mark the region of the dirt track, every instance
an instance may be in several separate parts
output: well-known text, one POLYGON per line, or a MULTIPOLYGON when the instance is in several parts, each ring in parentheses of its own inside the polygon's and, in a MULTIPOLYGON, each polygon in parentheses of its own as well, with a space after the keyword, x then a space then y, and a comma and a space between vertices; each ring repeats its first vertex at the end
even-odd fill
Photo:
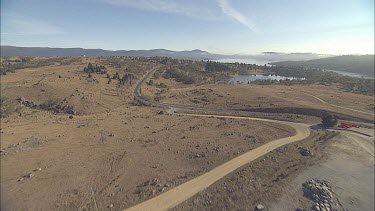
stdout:
MULTIPOLYGON (((286 122, 274 120, 254 118, 247 117, 227 116, 203 115, 192 115, 195 116, 208 117, 225 118, 244 119, 260 121, 272 122, 281 124, 285 124, 292 127, 296 130, 295 136, 275 140, 261 146, 229 161, 196 178, 189 181, 160 195, 142 203, 128 209, 126 210, 166 210, 172 208, 208 187, 212 184, 238 168, 260 157, 277 148, 287 144, 301 140, 308 137, 310 133, 308 125, 297 123, 286 122)), ((189 116, 193 114, 185 114, 189 116)))
POLYGON ((367 114, 374 116, 375 114, 373 113, 362 111, 354 109, 341 106, 329 103, 330 102, 327 102, 320 98, 311 94, 304 92, 303 93, 312 97, 325 104, 327 104, 331 106, 339 108, 348 110, 360 113, 367 114))
MULTIPOLYGON (((208 115, 188 114, 182 114, 187 115, 204 117, 227 118, 245 119, 270 122, 282 124, 290 126, 296 130, 296 134, 290 137, 278 139, 270 142, 259 147, 233 159, 217 167, 206 173, 187 182, 151 199, 132 207, 126 210, 167 210, 172 208, 183 202, 203 190, 207 188, 214 183, 240 167, 256 159, 281 146, 302 140, 308 137, 310 133, 309 125, 304 124, 273 120, 247 117, 229 116, 208 115)), ((308 94, 313 97, 322 102, 333 106, 350 110, 357 112, 375 115, 371 113, 365 112, 334 105, 326 102, 318 97, 308 94)), ((136 97, 143 98, 138 92, 140 87, 145 79, 154 71, 151 71, 138 85, 134 93, 136 97)), ((160 103, 155 102, 150 105, 164 107, 166 106, 160 103)), ((183 105, 176 105, 176 108, 183 108, 183 105)), ((175 105, 169 105, 172 109, 175 105)))

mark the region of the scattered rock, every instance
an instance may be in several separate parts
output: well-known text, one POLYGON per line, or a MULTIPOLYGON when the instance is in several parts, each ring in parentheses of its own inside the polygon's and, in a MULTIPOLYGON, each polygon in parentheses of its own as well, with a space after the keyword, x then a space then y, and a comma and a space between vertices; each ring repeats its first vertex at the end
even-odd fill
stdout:
POLYGON ((256 210, 264 210, 265 207, 261 204, 259 204, 256 206, 256 210))
POLYGON ((75 114, 77 113, 74 109, 73 107, 66 105, 59 104, 51 101, 46 103, 40 104, 35 103, 31 101, 23 99, 22 97, 15 100, 27 107, 35 109, 38 109, 50 111, 54 113, 62 113, 75 114))
POLYGON ((313 153, 308 149, 304 147, 301 147, 299 152, 301 152, 299 153, 303 156, 313 156, 313 153))
POLYGON ((336 207, 333 196, 333 191, 328 182, 323 180, 314 179, 310 179, 303 183, 303 188, 304 196, 315 202, 311 209, 316 211, 327 210, 334 210, 334 207, 336 207))

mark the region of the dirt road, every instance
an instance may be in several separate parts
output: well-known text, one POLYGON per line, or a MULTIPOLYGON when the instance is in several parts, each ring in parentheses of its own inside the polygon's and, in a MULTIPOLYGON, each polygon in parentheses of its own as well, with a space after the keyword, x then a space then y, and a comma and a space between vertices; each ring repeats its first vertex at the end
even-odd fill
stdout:
POLYGON ((374 116, 375 115, 374 113, 362 111, 354 109, 341 106, 329 103, 330 102, 327 102, 320 98, 314 95, 304 92, 303 93, 312 97, 325 104, 327 104, 331 106, 339 108, 348 110, 360 113, 372 115, 374 116))
MULTIPOLYGON (((309 125, 298 123, 265 119, 247 117, 231 116, 208 115, 190 114, 179 114, 182 115, 186 115, 204 117, 224 118, 243 119, 270 122, 287 125, 294 128, 297 132, 294 136, 278 139, 270 142, 237 157, 213 169, 208 172, 170 190, 153 198, 128 209, 128 211, 139 210, 167 210, 174 207, 207 188, 214 183, 225 176, 244 165, 262 156, 275 149, 287 144, 302 140, 308 137, 310 133, 309 125)), ((164 104, 156 102, 147 102, 147 100, 143 98, 139 92, 141 86, 144 80, 151 75, 155 71, 150 71, 143 80, 139 83, 134 91, 134 95, 142 101, 144 101, 149 105, 165 108, 176 109, 192 109, 191 106, 178 105, 164 104)), ((343 107, 330 104, 330 105, 341 108, 352 110, 358 112, 374 115, 374 114, 343 107)), ((328 103, 321 99, 312 95, 310 95, 324 103, 328 103)), ((203 108, 199 108, 199 110, 206 110, 203 108)), ((348 131, 348 136, 351 136, 348 131)))
POLYGON ((166 210, 174 207, 201 191, 205 189, 217 181, 238 168, 260 157, 277 148, 287 144, 301 140, 309 136, 310 132, 308 125, 297 123, 286 122, 274 120, 254 118, 247 117, 227 116, 208 115, 186 114, 182 115, 222 118, 245 119, 259 121, 263 121, 284 124, 292 127, 296 130, 296 134, 293 136, 272 141, 246 153, 231 160, 217 167, 206 173, 187 182, 151 199, 137 205, 126 210, 166 210))

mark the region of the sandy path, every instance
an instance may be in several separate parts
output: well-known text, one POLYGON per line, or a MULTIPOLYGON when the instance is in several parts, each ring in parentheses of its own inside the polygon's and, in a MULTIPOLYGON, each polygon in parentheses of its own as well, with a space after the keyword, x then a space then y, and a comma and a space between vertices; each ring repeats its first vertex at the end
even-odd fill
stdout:
MULTIPOLYGON (((244 165, 268 153, 269 152, 287 144, 302 140, 310 135, 309 125, 305 124, 274 120, 257 118, 233 116, 205 115, 195 114, 178 114, 182 115, 221 118, 244 119, 256 121, 261 121, 270 122, 287 125, 295 129, 297 133, 293 136, 279 139, 267 143, 257 148, 243 154, 201 175, 170 190, 146 201, 125 210, 131 211, 138 210, 150 210, 154 211, 159 210, 168 210, 187 200, 196 194, 204 190, 217 181, 244 165)), ((374 115, 373 113, 366 112, 331 104, 313 95, 306 93, 306 94, 315 98, 323 103, 336 107, 367 114, 374 115)), ((142 84, 155 70, 148 73, 138 84, 134 91, 134 96, 142 99, 140 92, 140 88, 142 84)), ((169 105, 158 103, 154 103, 153 106, 162 107, 167 107, 170 109, 176 109, 180 108, 185 109, 191 109, 190 107, 182 105, 169 105)))
POLYGON ((296 123, 265 119, 245 117, 229 116, 208 115, 186 114, 179 114, 183 115, 222 118, 243 119, 278 123, 287 125, 292 127, 296 130, 296 134, 294 136, 278 139, 270 142, 237 157, 213 169, 206 173, 176 187, 151 199, 132 207, 126 210, 167 210, 174 207, 207 188, 214 183, 240 167, 260 157, 277 148, 290 143, 301 140, 309 136, 310 132, 307 124, 296 123))

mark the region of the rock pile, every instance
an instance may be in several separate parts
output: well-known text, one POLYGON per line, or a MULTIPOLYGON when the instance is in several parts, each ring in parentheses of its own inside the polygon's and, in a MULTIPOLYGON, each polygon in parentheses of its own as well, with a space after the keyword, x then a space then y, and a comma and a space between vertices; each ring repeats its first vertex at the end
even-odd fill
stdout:
POLYGON ((327 211, 336 210, 335 208, 335 204, 333 196, 333 192, 328 182, 323 180, 313 179, 309 179, 311 180, 307 180, 303 185, 303 188, 304 196, 316 203, 312 206, 312 210, 317 211, 327 211))
POLYGON ((48 103, 38 104, 28 100, 26 100, 23 98, 18 98, 17 101, 25 106, 30 108, 37 109, 46 110, 55 113, 60 113, 75 114, 77 113, 72 106, 64 105, 53 103, 48 103))
POLYGON ((313 156, 313 153, 308 149, 304 147, 300 147, 299 150, 300 154, 303 156, 313 156))

